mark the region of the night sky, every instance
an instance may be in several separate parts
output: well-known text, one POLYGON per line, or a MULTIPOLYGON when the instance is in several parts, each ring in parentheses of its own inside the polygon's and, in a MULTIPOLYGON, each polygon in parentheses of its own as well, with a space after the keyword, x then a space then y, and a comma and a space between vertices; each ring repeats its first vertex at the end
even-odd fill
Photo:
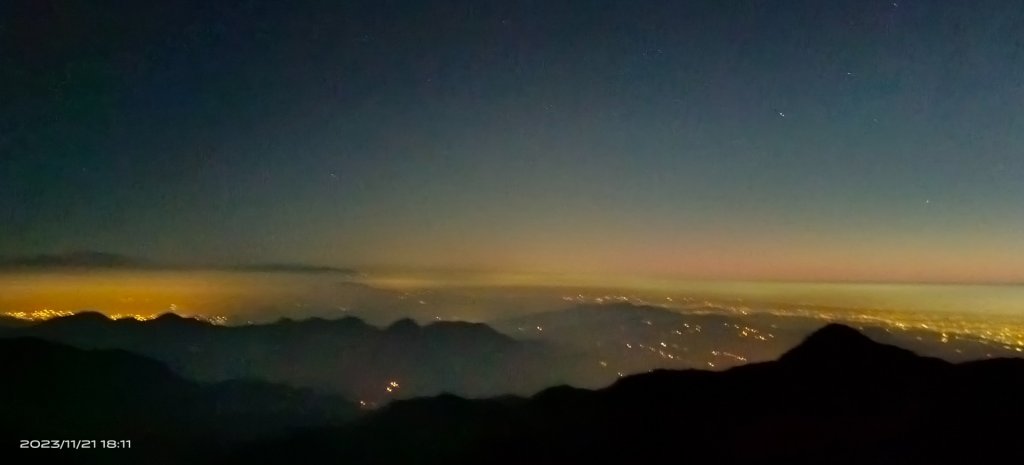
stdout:
POLYGON ((66 1, 14 0, 0 5, 0 256, 94 250, 180 262, 284 261, 360 267, 657 274, 728 279, 1024 282, 1024 1, 551 1, 66 1))

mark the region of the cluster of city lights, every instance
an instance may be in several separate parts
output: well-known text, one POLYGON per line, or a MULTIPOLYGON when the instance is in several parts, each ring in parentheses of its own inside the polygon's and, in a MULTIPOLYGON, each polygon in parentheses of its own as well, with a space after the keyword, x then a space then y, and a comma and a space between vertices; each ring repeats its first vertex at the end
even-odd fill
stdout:
MULTIPOLYGON (((713 301, 690 297, 675 298, 667 297, 657 302, 631 295, 608 295, 590 296, 578 294, 562 297, 563 301, 584 304, 628 303, 636 305, 655 305, 691 314, 710 314, 749 315, 755 313, 762 313, 785 317, 792 316, 812 318, 827 321, 839 321, 851 324, 876 326, 895 331, 925 330, 942 334, 940 341, 946 343, 953 339, 972 338, 1018 352, 1024 352, 1024 320, 998 317, 987 315, 954 314, 933 312, 874 308, 868 309, 834 308, 777 305, 755 306, 713 301)), ((738 328, 741 337, 750 337, 762 341, 772 338, 771 334, 759 333, 750 327, 738 328)))
MULTIPOLYGON (((72 316, 80 312, 44 308, 44 309, 32 311, 12 311, 0 313, 1 316, 32 322, 40 322, 53 319, 72 316)), ((115 320, 132 319, 138 321, 150 321, 159 317, 162 313, 150 313, 146 314, 138 313, 111 313, 105 315, 108 319, 115 320)), ((187 317, 215 325, 226 325, 229 321, 226 316, 218 315, 191 315, 187 317)))
POLYGON ((44 309, 35 311, 15 311, 3 313, 3 316, 29 321, 44 321, 54 318, 70 316, 76 312, 67 311, 53 310, 45 307, 44 309))

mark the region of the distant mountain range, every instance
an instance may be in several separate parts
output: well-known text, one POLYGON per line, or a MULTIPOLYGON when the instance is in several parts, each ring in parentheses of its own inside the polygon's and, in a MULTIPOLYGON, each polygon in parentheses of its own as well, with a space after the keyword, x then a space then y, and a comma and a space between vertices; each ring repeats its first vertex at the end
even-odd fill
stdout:
POLYGON ((543 342, 518 341, 481 324, 457 322, 438 322, 422 326, 407 318, 380 329, 353 317, 336 320, 313 319, 298 321, 284 319, 267 325, 219 326, 169 313, 150 321, 113 320, 93 311, 53 319, 30 326, 0 329, 0 337, 34 337, 91 349, 124 349, 159 360, 185 376, 204 381, 220 381, 238 378, 252 378, 333 392, 372 406, 394 399, 446 392, 475 397, 513 393, 530 394, 551 385, 581 380, 574 367, 593 370, 592 366, 543 342))
MULTIPOLYGON (((581 306, 484 324, 440 321, 422 326, 407 318, 383 327, 372 326, 357 318, 292 320, 283 319, 273 323, 237 326, 220 326, 168 313, 152 321, 112 320, 99 313, 86 312, 29 325, 14 319, 0 321, 0 337, 35 337, 89 349, 123 349, 159 360, 184 376, 206 382, 250 378, 335 393, 372 407, 397 399, 449 393, 473 398, 509 394, 528 395, 557 383, 590 388, 607 386, 622 376, 660 369, 703 368, 717 370, 777 358, 823 323, 816 319, 766 315, 683 314, 658 307, 615 304, 581 306)), ((998 346, 970 339, 944 338, 936 332, 892 332, 867 326, 863 330, 877 340, 912 348, 917 352, 954 361, 1016 355, 998 346)))

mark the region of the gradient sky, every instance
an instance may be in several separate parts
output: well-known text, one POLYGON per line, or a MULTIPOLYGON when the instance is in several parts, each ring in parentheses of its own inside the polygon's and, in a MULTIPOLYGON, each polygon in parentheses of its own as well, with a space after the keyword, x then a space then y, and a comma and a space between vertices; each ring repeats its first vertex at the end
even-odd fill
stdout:
POLYGON ((990 1, 489 1, 65 1, 15 0, 0 5, 0 255, 97 250, 178 261, 300 261, 339 266, 667 274, 696 278, 1024 282, 1024 2, 990 1))

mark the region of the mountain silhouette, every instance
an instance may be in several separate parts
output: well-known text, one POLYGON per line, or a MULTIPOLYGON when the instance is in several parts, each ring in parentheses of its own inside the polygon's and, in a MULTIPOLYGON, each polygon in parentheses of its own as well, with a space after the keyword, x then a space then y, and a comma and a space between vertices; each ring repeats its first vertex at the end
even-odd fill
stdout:
POLYGON ((448 392, 475 397, 512 393, 529 394, 551 385, 573 380, 566 373, 583 363, 545 344, 518 341, 483 324, 456 322, 436 322, 422 326, 411 320, 400 320, 385 328, 371 326, 354 317, 338 319, 281 320, 275 323, 238 326, 221 326, 168 313, 150 321, 112 320, 96 312, 86 312, 39 323, 28 327, 3 329, 0 335, 35 337, 89 349, 123 349, 161 361, 183 375, 202 381, 213 382, 241 378, 252 378, 296 386, 330 391, 348 398, 376 405, 395 399, 448 392))
MULTIPOLYGON (((1014 425, 1024 413, 1024 359, 995 359, 958 363, 920 356, 896 346, 876 342, 851 327, 833 324, 817 330, 775 361, 748 364, 722 371, 662 370, 625 377, 605 388, 593 390, 556 385, 529 397, 508 396, 468 400, 451 394, 397 401, 358 417, 352 404, 339 398, 247 379, 204 384, 184 378, 162 362, 121 350, 85 350, 40 339, 20 337, 0 339, 0 365, 8 372, 0 386, 0 424, 0 434, 11 442, 31 438, 122 438, 134 441, 130 452, 62 451, 50 463, 186 463, 259 464, 333 462, 357 464, 582 463, 892 463, 931 464, 988 462, 1015 454, 1019 431, 1014 425)), ((287 321, 247 329, 311 337, 374 330, 385 337, 435 340, 434 333, 452 332, 469 340, 501 341, 488 326, 471 324, 420 325, 402 320, 385 329, 369 327, 357 319, 338 320, 287 321)), ((121 327, 146 328, 155 336, 165 331, 220 331, 225 329, 171 315, 149 322, 114 322, 88 314, 53 322, 50 328, 87 328, 118 333, 121 327)), ((4 458, 38 461, 40 457, 21 450, 4 458)))
POLYGON ((938 359, 921 357, 910 351, 896 346, 876 342, 851 327, 835 323, 827 325, 810 335, 798 346, 782 355, 779 359, 780 363, 802 368, 815 367, 820 371, 841 370, 841 371, 860 370, 878 371, 885 370, 896 372, 947 363, 938 359))
POLYGON ((30 321, 18 318, 8 316, 0 315, 0 332, 6 328, 19 328, 31 325, 32 324, 30 321))
POLYGON ((13 450, 20 439, 131 439, 135 449, 117 457, 91 457, 95 463, 108 463, 115 458, 126 463, 144 458, 149 464, 172 457, 177 459, 159 463, 182 463, 189 457, 220 453, 232 444, 301 427, 340 424, 357 414, 356 406, 342 398, 250 380, 241 380, 210 384, 198 383, 182 378, 160 362, 121 350, 83 350, 60 344, 32 338, 0 339, 0 365, 7 374, 0 387, 0 435, 13 450))
POLYGON ((599 391, 556 386, 528 398, 510 397, 476 400, 446 396, 398 401, 348 426, 316 430, 264 442, 228 459, 225 463, 282 463, 330 456, 346 463, 685 463, 980 463, 1015 452, 1018 428, 1011 426, 1024 412, 1024 359, 997 359, 955 364, 917 355, 903 349, 873 341, 852 328, 828 324, 775 361, 749 364, 718 372, 694 370, 663 370, 627 377, 599 391))

